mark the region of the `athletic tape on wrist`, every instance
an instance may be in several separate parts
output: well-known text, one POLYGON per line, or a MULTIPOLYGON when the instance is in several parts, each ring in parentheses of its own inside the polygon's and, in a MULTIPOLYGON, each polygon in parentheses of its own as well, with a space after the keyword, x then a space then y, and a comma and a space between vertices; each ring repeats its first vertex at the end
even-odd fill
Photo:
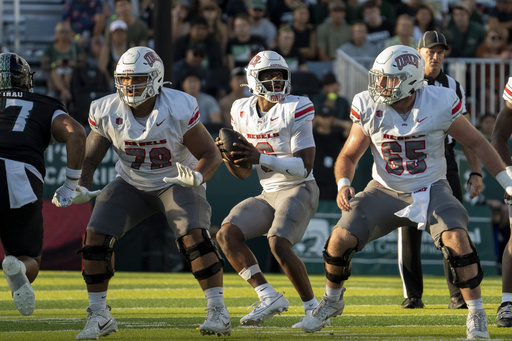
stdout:
POLYGON ((72 179, 79 179, 81 175, 82 171, 81 169, 71 169, 67 167, 66 168, 66 177, 72 179))

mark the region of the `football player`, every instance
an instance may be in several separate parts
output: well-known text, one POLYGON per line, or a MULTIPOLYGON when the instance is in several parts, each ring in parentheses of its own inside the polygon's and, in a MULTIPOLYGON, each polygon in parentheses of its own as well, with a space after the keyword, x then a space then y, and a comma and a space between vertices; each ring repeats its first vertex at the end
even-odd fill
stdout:
POLYGON ((96 339, 118 330, 117 323, 114 319, 106 302, 109 280, 114 274, 114 243, 138 223, 156 212, 163 212, 177 239, 178 248, 190 266, 193 274, 204 291, 208 304, 206 321, 199 327, 201 334, 229 335, 232 329, 229 314, 224 304, 223 291, 223 261, 209 234, 211 207, 207 201, 204 183, 210 179, 221 162, 221 158, 213 140, 204 126, 200 123, 198 105, 195 99, 183 92, 163 87, 164 68, 162 60, 152 49, 145 47, 133 47, 122 55, 117 65, 114 75, 117 92, 92 102, 90 109, 89 122, 92 130, 88 136, 83 171, 79 185, 90 189, 94 172, 111 146, 120 158, 115 167, 119 175, 104 188, 97 198, 87 229, 85 243, 81 250, 83 261, 83 275, 89 295, 88 315, 84 330, 77 335, 76 339, 96 339))
POLYGON ((409 226, 414 224, 430 233, 436 246, 447 260, 453 275, 453 284, 460 288, 469 310, 466 324, 468 339, 489 338, 486 313, 483 307, 480 286, 483 274, 477 252, 467 232, 468 215, 462 204, 453 196, 446 178, 446 164, 444 154, 444 140, 447 133, 475 153, 489 171, 507 191, 512 195, 512 179, 505 170, 505 165, 489 142, 463 117, 461 103, 455 91, 447 88, 424 86, 424 60, 419 52, 407 46, 398 45, 387 48, 378 55, 369 74, 368 90, 357 94, 352 101, 351 116, 354 123, 349 136, 335 163, 335 174, 338 184, 337 204, 343 212, 325 245, 324 256, 326 271, 326 292, 318 308, 305 317, 302 327, 305 332, 319 331, 326 319, 342 314, 344 306, 343 296, 345 289, 343 285, 351 273, 351 260, 355 252, 361 251, 367 243, 385 235, 401 226, 409 226), (365 189, 356 195, 351 183, 354 176, 357 163, 369 146, 372 151, 374 161, 371 180, 365 189))
MULTIPOLYGON (((254 309, 240 320, 241 325, 259 325, 269 318, 288 309, 289 301, 269 284, 259 267, 257 259, 244 241, 263 235, 267 236, 271 251, 299 294, 304 304, 305 311, 309 311, 318 305, 312 289, 304 263, 293 251, 292 246, 300 241, 318 206, 319 190, 312 172, 315 154, 315 147, 312 130, 312 120, 314 116, 314 106, 307 97, 295 96, 290 95, 291 73, 284 58, 274 51, 262 51, 252 58, 246 69, 248 87, 254 96, 234 101, 231 111, 232 128, 242 134, 244 139, 235 145, 242 147, 243 151, 233 152, 239 159, 233 163, 226 162, 227 167, 237 178, 244 179, 248 177, 255 166, 263 191, 260 195, 248 198, 236 205, 224 220, 216 238, 230 263, 243 279, 249 282, 258 295, 259 300, 254 309), (250 164, 242 168, 241 164, 250 164)), ((222 149, 221 139, 217 139, 218 148, 222 149)), ((300 327, 300 321, 293 326, 300 327)))
POLYGON ((2 216, 0 227, 0 237, 6 256, 1 264, 11 291, 15 305, 22 315, 31 315, 35 308, 35 297, 33 289, 30 284, 35 280, 39 272, 43 245, 43 223, 42 210, 43 182, 45 175, 44 152, 50 143, 57 142, 66 143, 67 158, 66 179, 63 185, 57 189, 52 202, 60 207, 70 206, 80 176, 85 150, 86 133, 82 125, 69 116, 61 102, 47 96, 33 93, 33 73, 28 63, 19 55, 12 53, 1 53, 0 58, 0 212, 2 216))
MULTIPOLYGON (((498 152, 507 166, 507 172, 512 173, 512 163, 510 151, 508 145, 508 141, 512 134, 512 77, 510 77, 503 93, 503 97, 505 101, 505 105, 500 112, 497 118, 494 130, 492 134, 492 144, 498 152)), ((503 253, 502 264, 502 302, 497 312, 497 327, 512 327, 512 238, 510 238, 503 253)), ((512 225, 512 197, 508 191, 505 194, 505 201, 509 206, 509 218, 512 225)))

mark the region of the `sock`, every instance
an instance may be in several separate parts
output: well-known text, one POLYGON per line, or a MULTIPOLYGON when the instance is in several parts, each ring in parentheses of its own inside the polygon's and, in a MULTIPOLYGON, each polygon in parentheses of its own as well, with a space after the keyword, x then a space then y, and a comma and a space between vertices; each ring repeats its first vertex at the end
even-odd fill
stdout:
POLYGON ((466 301, 468 308, 468 310, 474 310, 483 309, 483 302, 482 298, 478 298, 480 299, 468 300, 466 301))
POLYGON ((256 292, 260 300, 262 300, 267 297, 273 297, 277 296, 277 292, 269 283, 265 283, 265 284, 260 285, 253 289, 256 291, 256 292))
POLYGON ((223 308, 225 306, 223 294, 223 287, 215 287, 204 290, 204 293, 208 303, 208 308, 219 307, 223 308))
POLYGON ((512 302, 512 293, 504 292, 502 294, 502 302, 500 303, 508 302, 512 302))
POLYGON ((312 297, 314 298, 308 301, 303 301, 304 309, 305 313, 306 312, 315 308, 319 305, 318 301, 317 301, 316 297, 312 297))
POLYGON ((91 310, 96 311, 107 308, 106 307, 106 303, 107 291, 103 291, 105 292, 88 292, 90 308, 91 310))
POLYGON ((329 297, 334 298, 337 300, 339 300, 342 292, 342 288, 330 288, 330 287, 326 285, 326 295, 329 297))

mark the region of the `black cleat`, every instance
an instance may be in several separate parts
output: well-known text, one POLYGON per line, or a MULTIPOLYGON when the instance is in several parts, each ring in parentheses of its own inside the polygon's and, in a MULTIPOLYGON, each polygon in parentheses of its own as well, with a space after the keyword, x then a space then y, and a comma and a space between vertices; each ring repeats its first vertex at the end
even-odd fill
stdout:
POLYGON ((417 309, 424 308, 424 304, 421 299, 422 298, 416 298, 412 297, 414 298, 406 298, 402 304, 402 309, 417 309))
POLYGON ((497 311, 497 319, 496 317, 498 327, 512 327, 512 302, 503 302, 500 306, 497 311))
POLYGON ((467 309, 467 305, 463 298, 461 293, 455 294, 457 295, 452 296, 450 302, 448 306, 449 309, 467 309))

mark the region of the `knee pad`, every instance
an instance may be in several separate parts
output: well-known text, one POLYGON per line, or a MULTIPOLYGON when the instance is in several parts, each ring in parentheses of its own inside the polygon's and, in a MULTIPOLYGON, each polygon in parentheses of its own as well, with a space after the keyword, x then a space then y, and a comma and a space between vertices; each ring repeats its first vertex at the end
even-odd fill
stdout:
POLYGON ((450 250, 445 246, 441 246, 441 251, 443 256, 447 261, 452 277, 452 282, 456 287, 461 288, 466 288, 473 289, 479 286, 483 278, 483 272, 477 252, 471 240, 469 240, 473 252, 465 255, 459 256, 455 256, 451 255, 450 250), (459 278, 462 277, 458 275, 456 269, 458 268, 465 267, 472 264, 477 264, 478 272, 476 276, 472 278, 459 278))
POLYGON ((191 262, 196 259, 200 257, 209 253, 214 252, 219 260, 219 261, 204 269, 192 272, 194 276, 197 280, 201 280, 209 278, 217 273, 223 269, 224 261, 219 252, 216 246, 212 241, 209 233, 206 229, 202 229, 202 235, 204 239, 203 241, 190 247, 186 247, 183 243, 182 238, 180 238, 176 241, 179 252, 182 254, 191 268, 191 262))
POLYGON ((104 244, 99 246, 95 246, 85 245, 76 252, 81 253, 84 260, 101 261, 105 261, 106 267, 107 272, 102 274, 95 274, 89 275, 85 273, 85 270, 82 271, 82 275, 84 279, 87 284, 95 284, 102 283, 107 280, 114 276, 115 271, 111 261, 113 253, 114 253, 113 246, 116 240, 115 236, 107 236, 104 244))
POLYGON ((334 274, 327 271, 327 267, 325 267, 326 278, 330 281, 337 284, 341 284, 341 282, 346 280, 350 277, 351 273, 350 267, 351 261, 356 251, 355 247, 347 250, 341 257, 333 257, 327 252, 327 248, 330 238, 325 243, 323 254, 323 257, 326 264, 328 264, 341 267, 340 274, 334 274))

